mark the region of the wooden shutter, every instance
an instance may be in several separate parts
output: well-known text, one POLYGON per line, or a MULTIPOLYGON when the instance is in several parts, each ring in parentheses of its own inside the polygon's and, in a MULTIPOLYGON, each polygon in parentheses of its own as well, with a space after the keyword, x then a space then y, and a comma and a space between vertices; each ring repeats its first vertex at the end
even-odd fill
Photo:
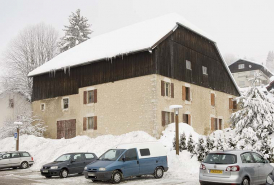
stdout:
POLYGON ((97 103, 97 89, 95 89, 94 92, 94 103, 97 103))
POLYGON ((192 115, 188 114, 188 124, 191 125, 191 116, 192 115))
POLYGON ((236 110, 237 108, 237 102, 235 101, 233 101, 233 109, 236 110))
POLYGON ((165 96, 165 82, 163 81, 161 81, 161 96, 165 96))
POLYGON ((94 118, 94 130, 97 130, 97 116, 92 117, 94 118))
POLYGON ((233 109, 233 98, 229 98, 229 109, 233 109))
POLYGON ((185 86, 182 86, 182 100, 185 100, 186 96, 186 90, 185 86))
POLYGON ((211 118, 211 130, 214 131, 215 125, 215 118, 211 118))
POLYGON ((87 104, 87 91, 84 91, 83 94, 83 104, 87 104))
POLYGON ((171 98, 174 98, 174 83, 171 83, 171 98))
POLYGON ((174 123, 174 112, 171 112, 171 123, 174 123))
POLYGON ((165 111, 162 111, 162 126, 165 126, 165 111))
POLYGON ((215 106, 215 94, 213 93, 211 93, 211 105, 214 106, 215 106))
POLYGON ((86 131, 87 129, 87 123, 86 122, 87 118, 85 116, 83 119, 83 130, 86 131))

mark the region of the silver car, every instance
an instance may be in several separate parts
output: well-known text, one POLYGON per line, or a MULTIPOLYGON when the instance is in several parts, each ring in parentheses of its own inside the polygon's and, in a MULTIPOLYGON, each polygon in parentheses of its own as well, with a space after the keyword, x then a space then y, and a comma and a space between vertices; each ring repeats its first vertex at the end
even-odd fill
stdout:
POLYGON ((269 161, 264 159, 261 154, 256 152, 239 150, 232 151, 218 151, 209 153, 201 164, 200 167, 199 179, 201 185, 224 184, 254 185, 261 184, 265 184, 267 176, 273 171, 273 167, 269 163, 269 161))
POLYGON ((0 153, 0 168, 13 168, 15 169, 19 167, 23 169, 25 169, 33 165, 34 163, 33 157, 27 152, 23 151, 19 151, 14 152, 4 152, 0 153))

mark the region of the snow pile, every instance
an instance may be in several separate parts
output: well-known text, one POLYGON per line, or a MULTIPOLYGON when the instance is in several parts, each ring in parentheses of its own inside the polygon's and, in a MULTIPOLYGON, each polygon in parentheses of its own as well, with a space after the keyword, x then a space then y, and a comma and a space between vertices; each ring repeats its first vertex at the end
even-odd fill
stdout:
POLYGON ((104 59, 108 59, 113 58, 117 56, 125 55, 129 53, 144 50, 152 50, 154 45, 162 38, 171 31, 173 31, 177 28, 178 24, 180 24, 207 38, 211 38, 205 33, 190 23, 181 16, 175 13, 170 14, 159 17, 125 27, 108 33, 96 36, 84 42, 65 52, 60 54, 48 62, 29 73, 29 76, 33 76, 55 70, 62 69, 66 68, 70 66, 74 66, 98 60, 104 59))

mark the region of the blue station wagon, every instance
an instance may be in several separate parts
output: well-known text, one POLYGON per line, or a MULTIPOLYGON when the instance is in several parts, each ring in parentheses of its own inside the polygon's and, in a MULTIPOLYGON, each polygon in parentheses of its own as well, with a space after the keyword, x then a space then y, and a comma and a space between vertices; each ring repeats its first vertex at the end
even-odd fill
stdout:
POLYGON ((93 181, 109 181, 109 180, 113 183, 120 183, 122 179, 135 176, 139 177, 142 175, 154 175, 155 178, 162 178, 164 174, 168 169, 167 157, 165 148, 161 143, 157 142, 148 142, 146 143, 140 143, 124 144, 118 145, 115 149, 111 149, 104 153, 97 161, 86 166, 84 170, 84 174, 87 179, 91 179, 93 181))

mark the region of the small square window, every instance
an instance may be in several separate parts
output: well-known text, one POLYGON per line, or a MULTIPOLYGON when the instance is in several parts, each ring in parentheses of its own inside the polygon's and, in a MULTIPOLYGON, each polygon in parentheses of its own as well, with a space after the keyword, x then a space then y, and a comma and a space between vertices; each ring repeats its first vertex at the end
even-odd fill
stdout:
POLYGON ((207 67, 203 66, 202 67, 202 71, 204 75, 208 75, 207 71, 207 67))
POLYGON ((69 107, 69 98, 64 98, 63 101, 63 109, 68 109, 69 107))
POLYGON ((42 103, 41 106, 41 111, 44 111, 45 109, 45 103, 42 103))
POLYGON ((9 99, 9 106, 10 108, 14 108, 14 99, 9 99))
POLYGON ((89 130, 94 129, 94 117, 88 117, 88 128, 89 130))
POLYGON ((238 69, 244 69, 245 68, 244 64, 239 64, 238 67, 238 69))
POLYGON ((92 90, 93 91, 88 91, 88 101, 86 102, 90 103, 94 103, 94 91, 92 90))
POLYGON ((186 61, 186 69, 192 70, 191 69, 191 62, 187 60, 186 61))

